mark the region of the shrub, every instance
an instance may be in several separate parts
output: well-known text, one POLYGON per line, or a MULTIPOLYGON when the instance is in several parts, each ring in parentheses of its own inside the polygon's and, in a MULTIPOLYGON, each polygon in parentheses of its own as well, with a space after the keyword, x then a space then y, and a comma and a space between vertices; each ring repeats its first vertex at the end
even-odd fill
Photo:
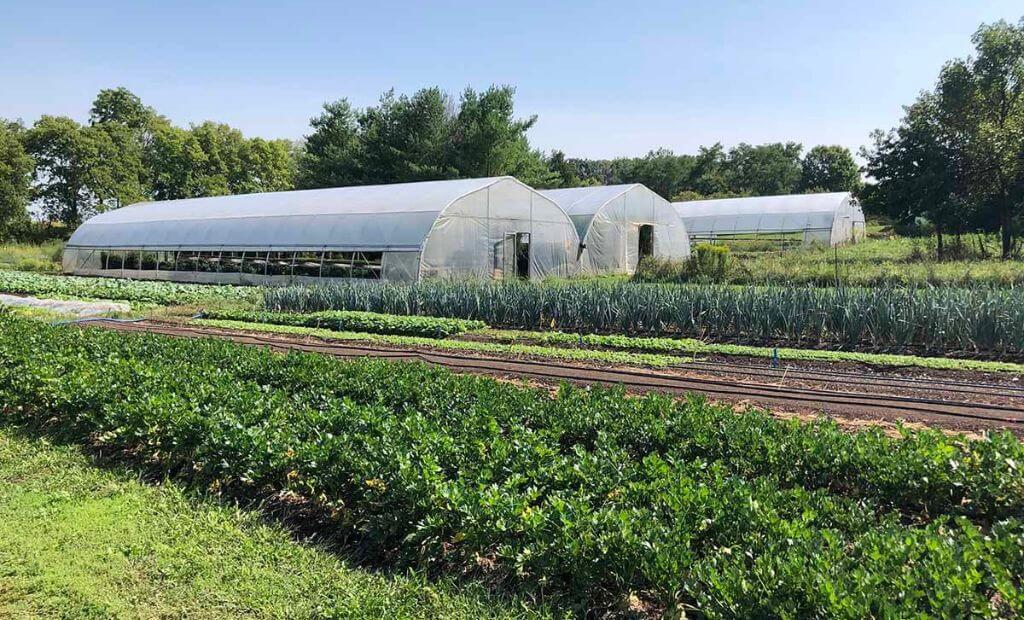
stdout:
POLYGON ((694 281, 709 283, 726 281, 734 262, 728 246, 702 243, 695 246, 689 259, 681 260, 650 256, 641 260, 633 277, 633 281, 647 283, 678 283, 694 281))

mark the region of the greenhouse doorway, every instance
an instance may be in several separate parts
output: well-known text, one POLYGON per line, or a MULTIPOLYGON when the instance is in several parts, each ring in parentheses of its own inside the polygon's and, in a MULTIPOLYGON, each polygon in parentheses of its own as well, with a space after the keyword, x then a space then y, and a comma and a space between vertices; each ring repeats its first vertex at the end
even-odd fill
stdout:
POLYGON ((642 260, 646 257, 653 256, 654 252, 654 226, 649 224, 639 225, 638 259, 642 260))
POLYGON ((530 233, 506 233, 502 245, 502 256, 503 260, 501 278, 506 279, 529 279, 530 271, 530 233))

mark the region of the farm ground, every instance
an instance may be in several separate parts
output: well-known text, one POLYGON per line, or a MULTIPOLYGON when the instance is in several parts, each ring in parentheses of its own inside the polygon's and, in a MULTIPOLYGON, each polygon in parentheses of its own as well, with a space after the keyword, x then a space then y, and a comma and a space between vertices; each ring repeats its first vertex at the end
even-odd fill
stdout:
POLYGON ((963 432, 1002 429, 1024 434, 1024 391, 1016 374, 1005 373, 880 370, 867 371, 847 364, 805 363, 774 369, 764 364, 739 364, 735 359, 691 358, 629 354, 575 356, 589 351, 568 349, 569 356, 557 358, 557 349, 510 345, 462 348, 459 341, 335 332, 329 330, 233 321, 201 320, 191 324, 180 321, 128 324, 102 324, 105 328, 153 332, 188 337, 213 337, 282 350, 304 350, 342 357, 380 357, 427 361, 461 372, 491 375, 550 386, 565 381, 587 384, 622 385, 634 393, 657 391, 681 395, 695 393, 741 406, 765 407, 781 417, 829 415, 855 429, 866 423, 889 427, 902 422, 963 432))

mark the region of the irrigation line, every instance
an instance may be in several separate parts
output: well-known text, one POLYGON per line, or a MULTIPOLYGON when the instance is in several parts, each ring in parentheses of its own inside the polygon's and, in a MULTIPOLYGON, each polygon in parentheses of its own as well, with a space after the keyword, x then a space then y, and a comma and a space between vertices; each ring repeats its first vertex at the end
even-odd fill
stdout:
POLYGON ((240 331, 203 329, 188 327, 163 327, 151 325, 112 325, 115 329, 153 333, 174 336, 209 336, 236 341, 242 344, 255 344, 282 351, 304 351, 324 353, 339 357, 377 357, 391 359, 415 359, 460 370, 474 370, 485 373, 524 376, 547 380, 618 384, 646 389, 717 394, 729 397, 766 398, 779 401, 815 404, 845 405, 882 414, 895 409, 919 415, 932 415, 1000 423, 1018 426, 1024 425, 1024 409, 1002 405, 980 404, 911 397, 903 397, 800 388, 780 388, 768 385, 749 384, 707 379, 697 379, 620 369, 609 370, 587 367, 573 367, 540 361, 457 355, 406 349, 382 348, 343 344, 307 344, 290 339, 270 338, 240 331), (985 411, 1018 414, 1012 417, 994 415, 985 411), (544 372, 545 368, 561 372, 544 372), (588 379, 582 375, 593 375, 588 379))

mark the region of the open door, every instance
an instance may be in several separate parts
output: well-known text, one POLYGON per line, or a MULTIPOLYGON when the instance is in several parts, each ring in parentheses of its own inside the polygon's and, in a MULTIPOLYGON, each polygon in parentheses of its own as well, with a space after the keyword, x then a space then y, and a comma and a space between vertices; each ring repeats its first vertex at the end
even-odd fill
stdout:
POLYGON ((642 260, 646 257, 654 255, 654 226, 649 224, 639 225, 638 244, 638 260, 642 260))
POLYGON ((495 244, 494 254, 495 262, 494 277, 498 279, 529 279, 530 271, 530 233, 506 233, 501 241, 495 244))

